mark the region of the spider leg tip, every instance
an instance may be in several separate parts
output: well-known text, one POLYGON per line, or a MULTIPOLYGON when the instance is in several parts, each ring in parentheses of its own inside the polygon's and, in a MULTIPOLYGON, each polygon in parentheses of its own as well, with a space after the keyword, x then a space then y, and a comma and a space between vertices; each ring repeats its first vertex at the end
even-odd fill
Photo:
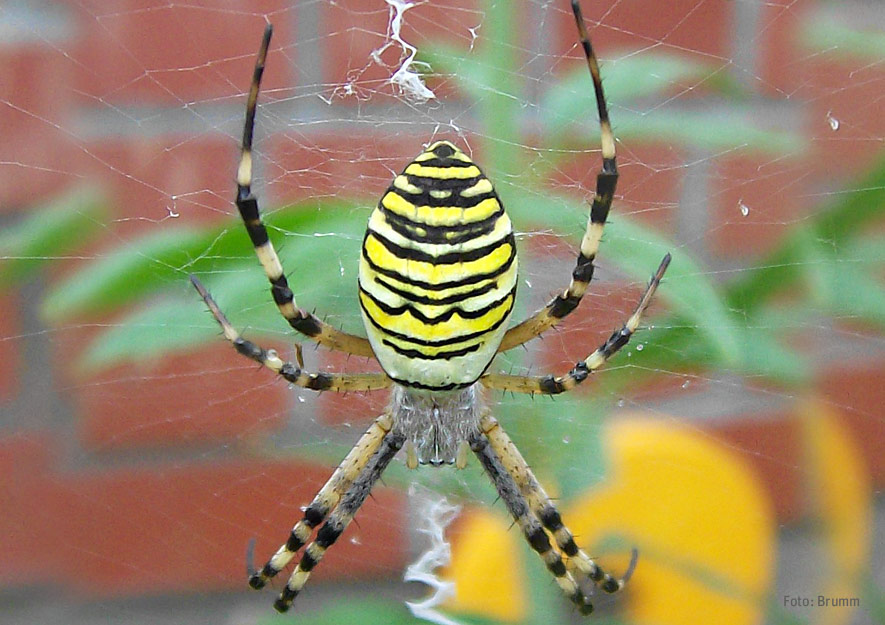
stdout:
POLYGON ((630 562, 626 571, 622 579, 622 583, 626 583, 632 576, 637 566, 639 553, 638 554, 638 550, 635 546, 631 551, 631 557, 630 562))
POLYGON ((292 605, 283 599, 279 598, 274 602, 273 606, 276 611, 280 613, 286 613, 292 605))
POLYGON ((247 543, 246 558, 246 570, 250 585, 254 588, 261 587, 253 585, 253 581, 257 578, 260 582, 261 577, 254 565, 254 553, 256 542, 256 537, 251 537, 247 543))

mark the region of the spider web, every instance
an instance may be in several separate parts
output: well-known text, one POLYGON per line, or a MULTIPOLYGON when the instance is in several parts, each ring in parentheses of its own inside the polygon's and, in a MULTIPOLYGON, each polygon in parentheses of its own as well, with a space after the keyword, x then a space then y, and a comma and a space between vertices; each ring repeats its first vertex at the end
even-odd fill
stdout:
MULTIPOLYGON (((294 360, 294 339, 280 319, 231 202, 245 95, 263 24, 275 24, 256 127, 256 191, 299 302, 334 325, 361 334, 355 286, 359 246, 368 212, 394 175, 431 140, 452 139, 472 155, 494 183, 514 219, 520 252, 519 319, 536 310, 567 284, 600 164, 595 108, 568 3, 536 0, 513 6, 462 0, 301 2, 21 0, 0 5, 3 38, 0 101, 5 127, 0 164, 4 233, 0 235, 2 440, 3 576, 0 622, 270 622, 273 593, 244 590, 245 546, 253 536, 260 565, 386 400, 383 394, 335 396, 292 389, 241 359, 223 342, 186 278, 196 272, 244 334, 294 360)), ((563 374, 627 319, 664 250, 676 258, 640 334, 575 394, 554 399, 487 395, 487 402, 564 509, 619 478, 611 475, 611 425, 639 418, 706 442, 742 465, 764 494, 775 531, 764 622, 871 622, 882 609, 882 537, 885 430, 881 407, 883 348, 882 252, 883 126, 882 6, 861 2, 682 0, 671 3, 618 0, 583 4, 610 102, 621 177, 593 283, 580 308, 555 331, 494 361, 493 371, 563 374), (861 579, 841 596, 862 598, 860 610, 790 607, 782 599, 826 592, 827 523, 850 502, 825 488, 823 467, 848 475, 872 524, 856 529, 859 567, 861 579), (807 423, 837 423, 849 447, 819 466, 809 450, 807 423)), ((421 603, 434 585, 401 581, 408 565, 440 546, 418 530, 431 508, 463 507, 445 535, 463 537, 472 512, 486 507, 508 522, 481 470, 409 472, 397 461, 298 599, 294 614, 332 620, 326 610, 421 603)), ((519 545, 531 582, 527 623, 547 609, 572 619, 557 590, 527 549, 519 545)), ((305 366, 313 371, 373 371, 373 364, 303 345, 305 366)), ((637 537, 616 534, 595 544, 600 556, 623 553, 637 537)), ((620 601, 600 598, 601 609, 615 614, 620 601)), ((431 566, 412 575, 432 580, 441 570, 431 566)), ((670 519, 675 534, 690 522, 670 519)))

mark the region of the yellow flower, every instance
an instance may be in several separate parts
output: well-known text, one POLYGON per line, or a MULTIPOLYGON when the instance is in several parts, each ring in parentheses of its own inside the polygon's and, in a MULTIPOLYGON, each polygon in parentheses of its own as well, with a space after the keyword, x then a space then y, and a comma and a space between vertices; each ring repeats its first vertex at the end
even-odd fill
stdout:
MULTIPOLYGON (((562 512, 582 547, 606 569, 616 575, 626 570, 631 544, 640 549, 639 564, 621 600, 631 621, 657 625, 703 623, 736 625, 760 623, 773 576, 775 552, 775 522, 769 502, 751 470, 740 457, 702 432, 673 423, 636 419, 621 419, 609 425, 603 435, 611 469, 605 482, 580 497, 562 512), (620 554, 600 553, 593 549, 612 536, 621 538, 625 546, 620 554)), ((508 531, 511 524, 501 512, 474 511, 460 524, 449 574, 456 584, 456 597, 447 605, 451 609, 509 622, 522 620, 528 612, 519 531, 508 531)))

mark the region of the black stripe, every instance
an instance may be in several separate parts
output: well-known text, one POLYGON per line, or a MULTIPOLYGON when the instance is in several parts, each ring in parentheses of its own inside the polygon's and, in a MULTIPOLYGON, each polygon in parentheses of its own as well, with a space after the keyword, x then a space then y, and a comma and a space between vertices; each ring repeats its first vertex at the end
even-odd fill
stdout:
POLYGON ((374 277, 374 281, 391 292, 413 302, 432 305, 444 305, 462 302, 468 299, 482 295, 493 290, 498 286, 496 281, 491 281, 483 286, 473 290, 460 293, 437 299, 432 298, 409 291, 401 289, 378 277, 374 277))
POLYGON ((515 239, 513 233, 509 233, 504 237, 488 245, 470 250, 444 253, 436 256, 416 249, 403 247, 392 242, 376 232, 368 230, 363 243, 364 249, 367 240, 370 235, 389 252, 400 259, 421 262, 425 262, 435 265, 458 264, 478 260, 490 255, 504 245, 515 247, 515 239))
POLYGON ((563 384, 552 375, 543 376, 539 381, 539 387, 542 393, 549 394, 558 394, 565 391, 563 384))
POLYGON ((375 264, 368 256, 364 244, 362 250, 362 257, 368 263, 369 267, 379 274, 392 278, 401 282, 425 289, 438 291, 452 288, 456 288, 480 282, 500 276, 508 270, 512 264, 516 256, 516 250, 515 246, 512 247, 510 256, 507 261, 498 268, 489 273, 477 273, 462 279, 445 282, 431 283, 407 277, 402 275, 395 271, 384 268, 375 264))
POLYGON ((319 547, 327 548, 331 546, 338 538, 343 531, 344 527, 340 523, 339 519, 331 519, 321 527, 317 534, 315 542, 319 547))
POLYGON ((594 267, 593 263, 596 255, 586 256, 582 253, 579 253, 575 268, 572 273, 572 276, 575 281, 589 283, 592 279, 594 271, 594 267))
POLYGON ((367 319, 379 330, 388 336, 409 342, 418 345, 433 347, 438 347, 460 343, 476 338, 493 331, 509 319, 509 312, 487 329, 467 334, 434 341, 422 339, 389 330, 378 323, 367 311, 360 299, 360 305, 365 314, 367 319))
POLYGON ((571 295, 567 296, 559 295, 551 303, 548 308, 548 314, 555 319, 560 319, 568 315, 577 307, 581 300, 580 297, 571 295))
POLYGON ((298 567, 302 570, 306 572, 310 572, 314 568, 318 562, 308 551, 302 557, 299 562, 298 567))
POLYGON ((275 279, 270 278, 272 296, 276 304, 279 306, 291 303, 294 299, 294 295, 289 286, 285 276, 282 275, 275 279))
POLYGON ((552 572, 554 576, 559 577, 563 577, 566 573, 566 568, 562 560, 559 559, 548 564, 548 569, 552 572))
POLYGON ((316 527, 325 517, 328 513, 328 506, 313 503, 304 510, 304 519, 305 525, 310 528, 316 527))
POLYGON ((552 505, 547 505, 541 512, 539 516, 542 523, 548 530, 553 531, 559 530, 563 525, 560 514, 552 505))
POLYGON ((448 157, 442 158, 437 157, 426 160, 419 161, 417 160, 411 162, 407 168, 412 165, 416 165, 428 167, 447 168, 465 168, 477 165, 471 161, 463 161, 459 159, 453 159, 448 157))
POLYGON ((598 174, 597 179, 596 194, 591 208, 590 221, 596 224, 604 224, 606 221, 618 180, 618 175, 615 164, 614 159, 604 161, 603 171, 598 174))
POLYGON ((540 554, 544 554, 551 549, 551 547, 548 536, 541 527, 537 526, 526 530, 525 537, 533 549, 540 554))
POLYGON ((372 294, 360 287, 360 293, 364 294, 387 315, 397 316, 409 312, 413 317, 426 325, 435 325, 448 321, 456 313, 463 319, 477 319, 502 304, 509 298, 514 297, 516 285, 512 289, 500 299, 494 301, 483 307, 476 310, 463 310, 457 307, 450 308, 438 316, 428 317, 408 304, 396 307, 390 306, 375 298, 372 294))
POLYGON ((418 350, 412 349, 404 349, 385 339, 382 343, 391 348, 398 353, 408 358, 427 360, 448 360, 452 358, 460 357, 478 350, 481 346, 482 342, 477 343, 461 349, 446 351, 442 351, 432 355, 426 354, 418 350))
POLYGON ((247 232, 254 247, 259 247, 267 243, 269 239, 266 229, 261 220, 258 208, 257 199, 249 192, 248 188, 242 187, 238 187, 238 194, 236 203, 247 232))
POLYGON ((476 380, 464 383, 452 383, 441 385, 430 385, 405 379, 390 377, 393 381, 399 384, 413 388, 432 391, 448 391, 466 388, 474 384, 476 380))
POLYGON ((297 537, 293 530, 290 535, 285 544, 287 550, 291 552, 296 552, 304 545, 304 541, 297 537))
POLYGON ((425 243, 440 243, 455 244, 470 240, 489 233, 493 231, 498 219, 504 214, 503 206, 499 205, 499 209, 489 217, 478 221, 452 226, 433 226, 411 220, 384 207, 379 203, 379 209, 382 213, 388 225, 396 232, 406 238, 416 242, 425 243), (425 234, 417 233, 420 228, 425 234))
POLYGON ((473 186, 486 177, 481 172, 479 176, 468 178, 452 178, 446 179, 414 175, 412 174, 404 174, 408 180, 410 184, 428 190, 444 190, 453 191, 453 193, 473 186))
MULTIPOLYGON (((387 191, 393 193, 404 200, 417 206, 442 207, 450 206, 460 208, 471 208, 483 201, 492 198, 500 200, 494 190, 470 196, 463 196, 461 192, 475 185, 474 179, 466 179, 474 182, 444 189, 452 193, 445 197, 436 197, 430 194, 428 189, 420 185, 415 185, 422 190, 418 193, 411 193, 392 184, 387 191)), ((426 178, 417 178, 413 176, 410 179, 430 180, 426 178)), ((437 186, 433 190, 440 190, 437 186)))

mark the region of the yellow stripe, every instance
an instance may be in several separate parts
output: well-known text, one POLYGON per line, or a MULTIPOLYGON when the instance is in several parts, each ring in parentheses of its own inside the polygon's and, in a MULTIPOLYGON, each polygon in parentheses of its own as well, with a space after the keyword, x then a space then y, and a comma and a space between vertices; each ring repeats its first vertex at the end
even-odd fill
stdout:
MULTIPOLYGON (((485 295, 504 294, 512 288, 517 276, 517 262, 512 263, 508 270, 496 277, 470 284, 439 290, 426 289, 401 281, 389 276, 382 276, 361 260, 360 269, 360 284, 378 297, 374 290, 376 283, 375 278, 378 277, 382 280, 403 291, 436 300, 441 300, 445 298, 481 289, 491 281, 496 282, 498 286, 485 295)), ((382 285, 378 285, 378 289, 388 290, 382 285)))
POLYGON ((464 179, 476 177, 480 175, 480 170, 474 165, 466 167, 430 167, 421 165, 417 162, 414 162, 405 169, 406 174, 443 180, 456 179, 464 179))
POLYGON ((493 192, 493 187, 491 181, 487 178, 482 178, 475 184, 460 191, 460 196, 467 198, 482 194, 493 192))
POLYGON ((442 207, 416 206, 396 193, 388 192, 382 199, 381 204, 387 209, 396 214, 411 220, 433 226, 453 226, 467 224, 487 218, 499 210, 500 204, 497 199, 493 197, 485 199, 474 206, 466 209, 458 207, 442 207))
POLYGON ((488 255, 473 261, 449 264, 443 264, 435 265, 429 262, 419 261, 400 258, 389 251, 370 234, 366 239, 364 245, 367 256, 377 266, 397 273, 405 277, 433 284, 459 280, 478 274, 490 273, 502 266, 511 257, 512 249, 510 243, 504 243, 488 255))
POLYGON ((509 311, 512 304, 513 296, 509 296, 499 305, 476 319, 462 319, 456 311, 449 320, 431 325, 426 324, 413 317, 408 310, 398 315, 388 315, 375 305, 371 298, 360 292, 360 299, 368 314, 382 327, 389 331, 428 341, 449 339, 461 335, 485 331, 505 316, 509 311))
POLYGON ((409 179, 405 176, 400 174, 396 176, 393 182, 393 186, 406 192, 414 195, 422 193, 423 189, 409 182, 409 179))

